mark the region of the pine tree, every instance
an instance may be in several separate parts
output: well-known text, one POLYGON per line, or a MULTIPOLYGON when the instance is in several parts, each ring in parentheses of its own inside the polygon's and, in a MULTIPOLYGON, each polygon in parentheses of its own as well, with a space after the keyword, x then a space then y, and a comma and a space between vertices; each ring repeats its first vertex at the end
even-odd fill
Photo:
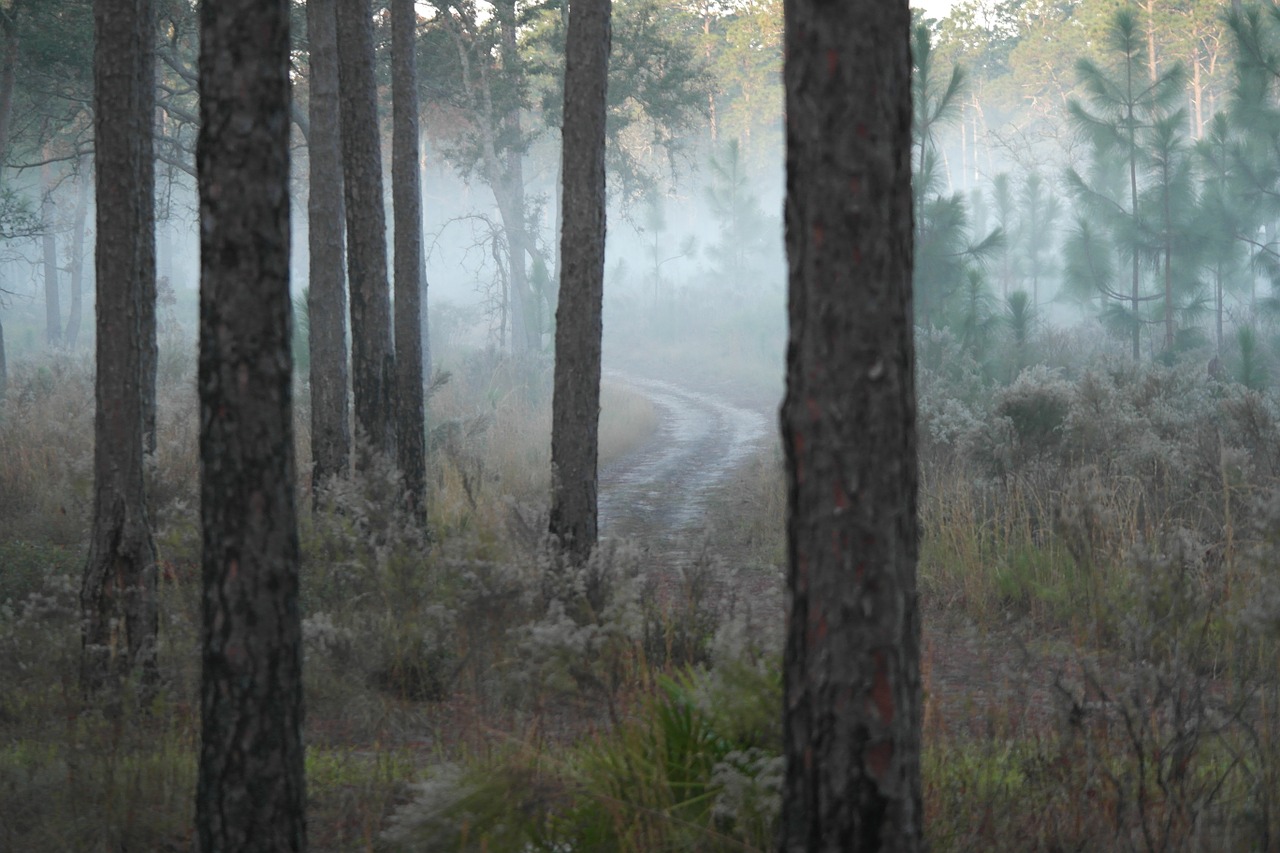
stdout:
POLYGON ((566 204, 561 242, 563 270, 556 320, 556 350, 552 426, 552 492, 550 532, 578 564, 587 561, 597 540, 597 466, 605 232, 605 126, 607 110, 607 72, 611 41, 609 0, 576 0, 571 4, 566 50, 562 168, 566 204))
POLYGON ((306 849, 304 757, 302 738, 302 649, 290 351, 289 224, 289 0, 223 0, 201 4, 199 179, 201 252, 199 389, 201 416, 202 631, 201 742, 196 795, 197 846, 204 851, 301 851, 306 849))
POLYGON ((786 0, 787 181, 786 232, 790 277, 787 391, 781 414, 788 486, 788 624, 784 663, 784 747, 786 758, 779 847, 781 851, 916 850, 923 848, 920 761, 921 691, 919 665, 920 627, 915 573, 918 535, 912 292, 912 170, 910 12, 906 0, 853 3, 786 0))
POLYGON ((1152 296, 1143 292, 1141 270, 1144 230, 1150 227, 1140 206, 1139 177, 1143 167, 1142 133, 1173 112, 1174 104, 1183 96, 1183 66, 1175 64, 1157 74, 1149 67, 1146 37, 1131 9, 1117 10, 1107 33, 1112 60, 1107 68, 1085 57, 1075 67, 1088 101, 1071 100, 1068 111, 1078 131, 1089 141, 1099 162, 1122 157, 1127 185, 1123 194, 1108 186, 1092 184, 1072 169, 1067 176, 1079 203, 1110 226, 1112 238, 1131 266, 1128 295, 1133 359, 1140 358, 1141 304, 1164 296, 1152 296))

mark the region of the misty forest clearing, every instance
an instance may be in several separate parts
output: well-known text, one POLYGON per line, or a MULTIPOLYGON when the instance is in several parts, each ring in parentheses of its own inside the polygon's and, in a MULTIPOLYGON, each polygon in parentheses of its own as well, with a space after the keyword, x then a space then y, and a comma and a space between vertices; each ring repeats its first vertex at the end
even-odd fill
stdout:
POLYGON ((1234 0, 962 0, 913 11, 902 0, 573 0, 12 0, 0 3, 0 851, 740 851, 744 850, 1247 851, 1280 848, 1280 4, 1234 0))

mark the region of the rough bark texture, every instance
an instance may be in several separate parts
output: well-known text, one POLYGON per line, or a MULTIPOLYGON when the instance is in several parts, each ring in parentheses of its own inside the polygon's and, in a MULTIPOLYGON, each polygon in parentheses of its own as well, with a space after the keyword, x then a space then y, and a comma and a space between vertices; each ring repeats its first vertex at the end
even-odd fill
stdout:
POLYGON ((82 157, 78 169, 78 183, 77 204, 74 216, 69 274, 70 282, 70 304, 64 340, 67 350, 73 352, 77 346, 83 311, 84 243, 91 183, 90 173, 91 163, 88 157, 82 157))
POLYGON ((549 531, 576 561, 586 561, 597 541, 597 460, 601 364, 602 302, 606 224, 605 154, 606 88, 610 40, 611 0, 574 0, 570 7, 566 44, 562 160, 564 215, 561 236, 562 279, 557 310, 552 435, 552 496, 549 531))
POLYGON ((223 0, 201 5, 201 130, 197 147, 201 227, 200 349, 198 375, 201 411, 201 509, 203 540, 202 737, 197 787, 197 834, 202 851, 299 851, 306 847, 298 559, 291 393, 289 258, 289 0, 223 0))
POLYGON ((394 374, 390 302, 385 239, 385 219, 374 60, 372 17, 368 0, 340 0, 336 8, 341 124, 352 342, 353 396, 357 428, 375 452, 395 456, 394 374))
POLYGON ((94 503, 89 555, 81 591, 83 653, 81 675, 82 688, 91 693, 133 670, 147 683, 155 676, 155 644, 158 624, 155 555, 144 491, 144 441, 148 412, 148 377, 154 384, 154 357, 154 287, 155 280, 152 132, 154 97, 152 0, 96 0, 95 5, 95 140, 97 199, 97 253, 94 503))
POLYGON ((309 157, 310 172, 308 205, 310 277, 308 296, 313 486, 317 488, 346 471, 350 459, 349 380, 347 357, 343 186, 338 91, 338 67, 334 0, 307 0, 307 19, 310 44, 309 157))
POLYGON ((422 316, 425 276, 422 240, 422 210, 419 159, 419 108, 415 48, 417 19, 414 0, 391 0, 392 51, 393 129, 392 175, 394 222, 395 339, 398 460, 409 510, 421 521, 426 519, 425 415, 424 410, 422 316))
MULTIPOLYGON (((60 348, 62 343, 62 329, 55 217, 56 211, 52 197, 55 183, 51 166, 46 161, 41 168, 43 190, 41 203, 42 237, 42 262, 46 315, 46 343, 51 348, 60 348)), ((44 152, 46 160, 53 155, 47 145, 44 152)))
POLYGON ((784 668, 786 769, 780 849, 784 851, 907 851, 921 849, 919 622, 915 573, 917 550, 917 483, 911 306, 912 241, 909 10, 906 0, 827 3, 820 0, 786 0, 787 240, 790 282, 787 392, 781 415, 788 479, 789 608, 784 668))

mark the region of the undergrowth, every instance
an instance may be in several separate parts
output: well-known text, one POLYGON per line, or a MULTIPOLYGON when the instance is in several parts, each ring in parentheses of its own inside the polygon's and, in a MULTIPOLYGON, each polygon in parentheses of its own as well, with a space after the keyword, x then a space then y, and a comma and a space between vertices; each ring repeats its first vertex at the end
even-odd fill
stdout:
MULTIPOLYGON (((383 464, 330 484, 302 508, 301 524, 310 836, 315 850, 762 850, 773 846, 782 780, 779 676, 784 496, 781 453, 770 447, 751 460, 709 508, 707 543, 659 558, 642 543, 608 542, 585 567, 566 565, 544 537, 549 391, 547 364, 515 365, 485 352, 439 358, 442 371, 429 404, 432 493, 427 530, 395 511, 396 472, 383 464)), ((1280 407, 1272 395, 1208 378, 1199 364, 1139 365, 1062 348, 1054 369, 1031 367, 1006 385, 990 380, 943 336, 931 337, 920 366, 921 586, 927 648, 924 747, 926 833, 934 850, 1269 850, 1280 840, 1280 685, 1274 665, 1280 633, 1280 407), (957 624, 987 645, 1007 644, 1010 664, 1051 683, 1047 691, 1016 683, 998 697, 972 698, 946 678, 947 657, 957 624)), ((0 422, 0 850, 188 849, 199 724, 198 415, 188 359, 172 357, 160 390, 160 443, 149 479, 161 570, 161 688, 148 706, 113 716, 83 705, 77 689, 78 595, 91 498, 91 386, 85 365, 66 360, 15 368, 0 422)), ((648 402, 619 385, 603 389, 602 456, 622 455, 650 438, 657 418, 648 402)), ((307 494, 305 411, 299 413, 300 494, 307 494)))

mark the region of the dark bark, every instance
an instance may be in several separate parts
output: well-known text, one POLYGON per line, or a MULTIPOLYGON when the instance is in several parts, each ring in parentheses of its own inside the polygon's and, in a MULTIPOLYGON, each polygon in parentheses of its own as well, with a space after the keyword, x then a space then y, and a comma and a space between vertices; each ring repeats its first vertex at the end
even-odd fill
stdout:
POLYGON ((369 0, 341 0, 336 8, 340 106, 352 343, 353 396, 357 428, 375 452, 391 456, 395 454, 394 377, 390 298, 387 268, 381 158, 374 65, 373 29, 369 0))
MULTIPOLYGON (((41 205, 42 235, 42 262, 46 315, 46 343, 52 350, 62 346, 62 328, 55 220, 55 208, 52 197, 55 183, 51 166, 47 161, 41 168, 43 189, 41 205)), ((46 145, 44 159, 49 160, 52 153, 46 145)))
POLYGON ((562 161, 564 208, 561 238, 562 278, 557 310, 552 431, 552 495, 549 532, 578 563, 585 562, 597 541, 597 458, 601 363, 602 301, 606 226, 605 139, 607 72, 610 47, 610 0, 574 0, 570 7, 566 41, 562 161))
POLYGON ((203 538, 202 737, 197 787, 197 835, 201 851, 297 851, 306 849, 300 613, 291 388, 289 261, 289 0, 223 0, 201 5, 201 130, 197 144, 201 229, 200 349, 198 375, 201 412, 201 513, 203 538))
POLYGON ((416 58, 415 53, 417 20, 413 0, 391 0, 392 49, 393 127, 392 177, 394 220, 396 402, 398 460, 408 508, 420 521, 425 521, 427 502, 425 456, 425 424, 423 374, 422 310, 425 285, 425 273, 422 239, 422 206, 419 167, 419 126, 416 58))
POLYGON ((790 276, 787 390, 781 417, 788 478, 788 586, 790 599, 784 669, 786 766, 780 851, 908 851, 921 849, 919 617, 915 576, 918 521, 911 304, 912 236, 909 11, 906 0, 866 3, 827 3, 820 0, 786 0, 787 240, 790 276))
POLYGON ((148 418, 148 366, 154 370, 154 295, 155 268, 152 137, 153 83, 153 12, 151 0, 96 0, 95 5, 95 145, 97 194, 96 337, 94 503, 89 555, 81 591, 83 653, 80 684, 88 693, 110 685, 129 672, 140 673, 145 683, 154 679, 157 615, 155 554, 144 491, 144 441, 148 418))
POLYGON ((334 0, 307 0, 307 17, 310 46, 309 157, 310 174, 308 203, 310 282, 308 293, 313 489, 346 472, 350 457, 349 396, 346 325, 347 299, 345 283, 344 215, 335 12, 334 0))
POLYGON ((84 243, 91 183, 90 173, 91 161, 89 157, 83 156, 79 164, 77 203, 74 217, 69 275, 70 281, 70 304, 64 340, 67 351, 74 351, 77 346, 83 311, 83 288, 85 248, 84 243))

